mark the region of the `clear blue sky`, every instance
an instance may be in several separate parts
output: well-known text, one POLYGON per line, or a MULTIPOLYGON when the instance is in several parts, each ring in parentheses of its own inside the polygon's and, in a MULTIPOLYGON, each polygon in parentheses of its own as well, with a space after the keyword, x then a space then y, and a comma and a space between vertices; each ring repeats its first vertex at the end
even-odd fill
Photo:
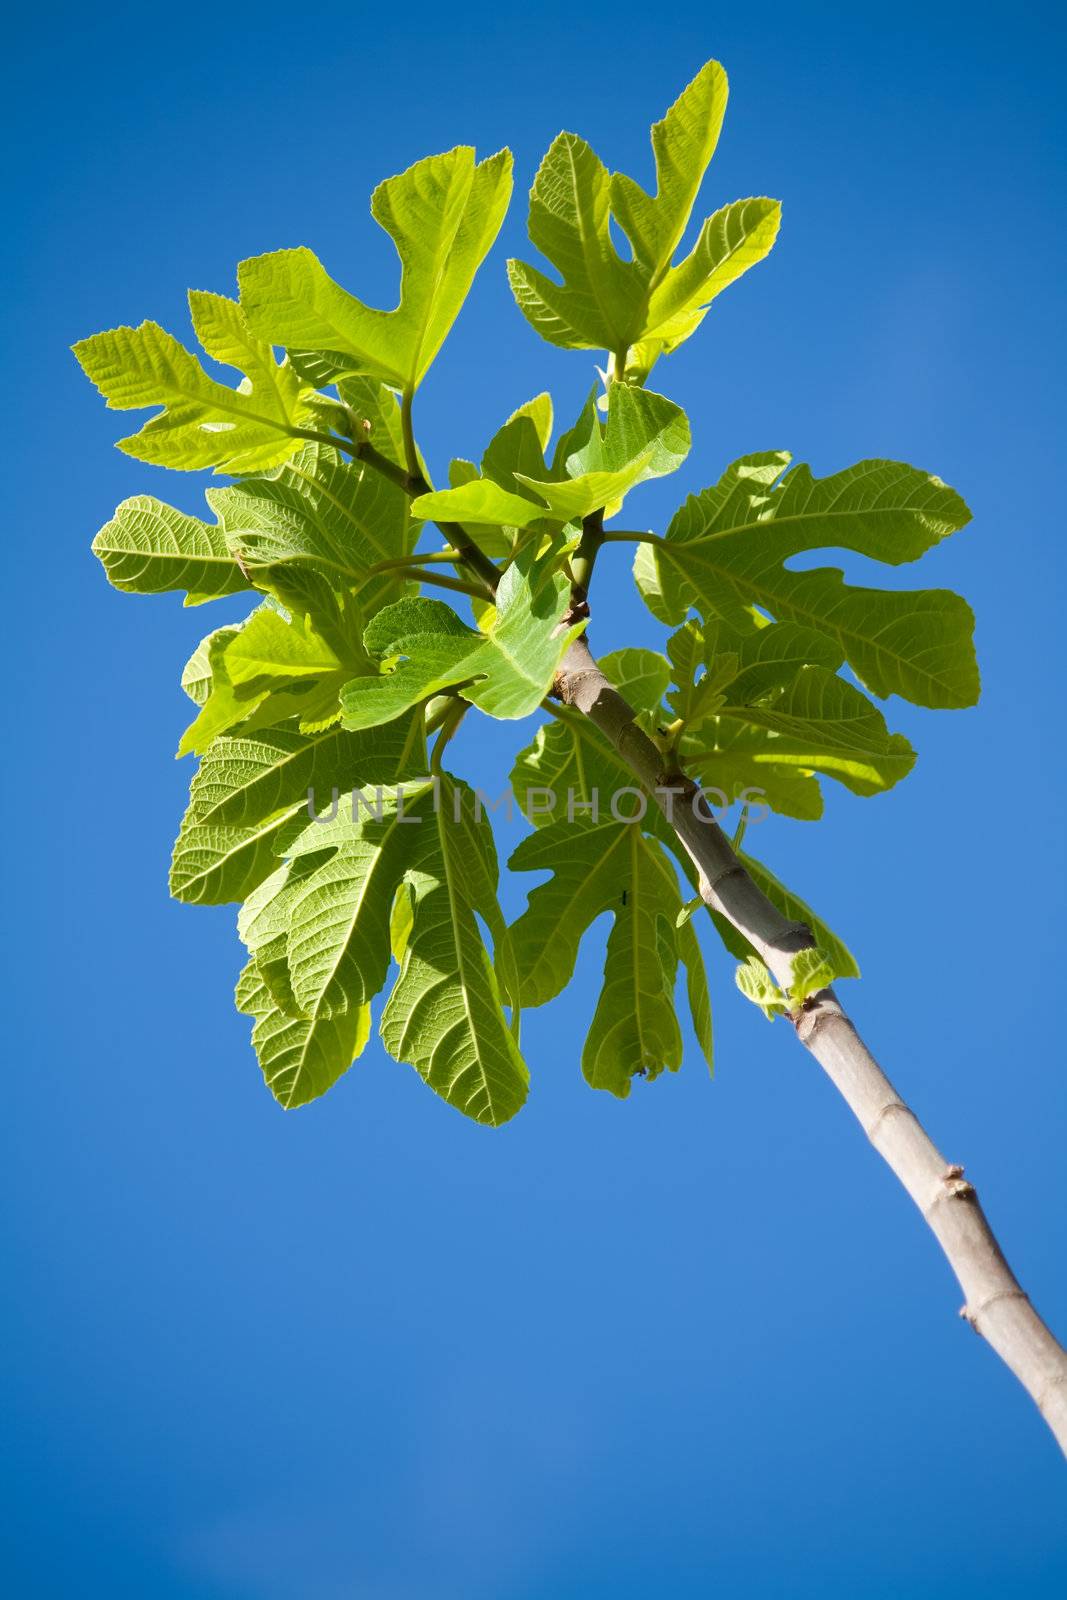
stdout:
MULTIPOLYGON (((620 1104, 583 1086, 576 1057, 593 998, 584 986, 526 1024, 534 1087, 526 1113, 498 1134, 467 1124, 375 1045, 326 1101, 287 1117, 265 1093, 230 991, 240 959, 230 910, 196 911, 167 901, 166 864, 189 773, 170 756, 187 711, 176 676, 208 613, 111 592, 87 547, 119 499, 150 491, 197 510, 201 484, 142 467, 110 449, 119 431, 67 354, 73 338, 148 315, 184 334, 186 286, 230 290, 237 258, 303 242, 367 299, 387 301, 395 269, 365 204, 374 181, 457 141, 515 149, 520 196, 560 126, 584 132, 611 165, 648 176, 647 126, 709 55, 729 69, 733 96, 707 205, 764 191, 784 200, 784 232, 771 260, 722 297, 702 332, 656 378, 690 411, 697 445, 679 480, 644 492, 652 521, 743 451, 785 447, 823 472, 875 453, 915 461, 963 490, 975 523, 925 563, 925 581, 959 586, 976 605, 986 694, 978 711, 948 716, 887 708, 922 753, 913 778, 881 800, 832 797, 822 825, 766 823, 759 848, 850 939, 867 977, 848 997, 877 1052, 951 1159, 967 1163, 1025 1285, 1062 1335, 1067 1329, 1063 1036, 1063 517, 1048 488, 1063 451, 1062 33, 1054 7, 726 5, 286 7, 37 7, 8 23, 9 290, 5 296, 9 729, 5 1071, 3 1587, 19 1600, 556 1600, 1061 1595, 1067 1580, 1062 1465, 1028 1398, 956 1316, 960 1296, 930 1237, 812 1062, 741 1000, 710 937, 719 1056, 714 1084, 696 1059, 620 1104)), ((422 401, 421 430, 433 465, 475 451, 511 407, 546 386, 572 410, 591 381, 589 360, 543 346, 512 308, 502 262, 525 242, 521 197, 422 401)), ((596 643, 654 642, 619 557, 598 598, 596 643)), ((509 733, 463 733, 469 772, 502 774, 509 733)), ((599 929, 579 969, 591 984, 602 960, 599 929)))

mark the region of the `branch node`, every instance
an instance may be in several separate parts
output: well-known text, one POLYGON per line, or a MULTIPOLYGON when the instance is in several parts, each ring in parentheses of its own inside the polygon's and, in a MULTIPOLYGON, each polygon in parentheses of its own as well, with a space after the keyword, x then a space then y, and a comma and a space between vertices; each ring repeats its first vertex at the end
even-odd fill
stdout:
MULTIPOLYGON (((1029 1301, 1029 1296, 1019 1286, 1012 1289, 1000 1290, 990 1295, 978 1306, 973 1308, 966 1304, 960 1309, 959 1314, 971 1327, 977 1333, 982 1334, 978 1321, 994 1303, 1005 1300, 1018 1300, 1029 1301)), ((1067 1378, 1065 1373, 1062 1377, 1067 1378)))
POLYGON ((598 669, 588 669, 576 673, 559 671, 554 678, 551 692, 565 704, 574 704, 577 700, 578 687, 584 680, 591 679, 599 684, 603 677, 598 669))
POLYGON ((675 767, 656 773, 656 787, 676 792, 691 799, 699 790, 699 786, 691 777, 675 767))
POLYGON ((969 1200, 976 1198, 976 1191, 973 1185, 963 1177, 963 1167, 955 1164, 949 1166, 941 1175, 941 1180, 945 1190, 944 1194, 936 1198, 954 1198, 969 1200))
MULTIPOLYGON (((816 1038, 822 1028, 830 1022, 844 1018, 844 1014, 832 990, 823 989, 811 996, 798 1008, 790 1014, 802 1043, 809 1049, 813 1049, 816 1038)), ((872 1139, 884 1113, 894 1107, 890 1105, 879 1112, 870 1128, 865 1128, 868 1138, 872 1139)))
POLYGON ((883 1120, 892 1112, 905 1109, 903 1102, 898 1098, 889 1101, 880 1108, 872 1122, 865 1128, 868 1138, 872 1140, 883 1120))

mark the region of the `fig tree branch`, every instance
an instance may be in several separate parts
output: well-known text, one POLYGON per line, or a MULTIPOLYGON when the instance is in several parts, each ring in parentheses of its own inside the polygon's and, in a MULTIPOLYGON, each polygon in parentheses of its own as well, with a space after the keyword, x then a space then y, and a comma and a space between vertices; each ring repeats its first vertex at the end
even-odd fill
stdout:
MULTIPOLYGON (((1067 1448, 1067 1354, 1037 1313, 1010 1268, 962 1167, 946 1160, 876 1062, 832 990, 824 988, 789 1016, 796 1033, 844 1098, 870 1140, 913 1199, 944 1252, 965 1296, 960 1314, 990 1345, 1030 1393, 1064 1452, 1067 1448)), ((583 636, 570 646, 556 679, 557 697, 590 718, 663 811, 696 869, 700 895, 709 908, 723 915, 755 950, 785 991, 789 991, 794 955, 815 942, 809 929, 784 917, 759 889, 716 822, 696 782, 678 773, 663 771, 663 755, 635 721, 635 712, 604 676, 583 636)))

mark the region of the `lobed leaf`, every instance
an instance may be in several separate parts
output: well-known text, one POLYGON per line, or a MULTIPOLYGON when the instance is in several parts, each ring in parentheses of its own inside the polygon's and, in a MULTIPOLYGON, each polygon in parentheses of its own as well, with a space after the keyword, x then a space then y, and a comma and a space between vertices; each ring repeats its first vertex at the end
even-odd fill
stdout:
POLYGON ((511 557, 520 544, 522 530, 537 520, 532 510, 533 502, 517 482, 516 471, 542 473, 545 469, 545 455, 552 429, 552 403, 548 394, 541 394, 517 409, 493 437, 482 456, 480 469, 469 461, 454 458, 449 467, 449 483, 453 490, 478 482, 485 486, 467 503, 473 507, 470 516, 461 503, 458 514, 454 506, 433 513, 442 520, 459 521, 471 539, 490 557, 511 557), (519 516, 519 523, 509 521, 511 514, 519 516), (484 508, 488 520, 480 520, 484 508))
POLYGON ((251 825, 202 822, 192 806, 186 811, 173 852, 169 882, 171 897, 184 903, 215 905, 242 901, 276 868, 278 839, 284 824, 299 813, 302 802, 294 801, 288 808, 251 825))
POLYGON ((965 601, 947 590, 891 591, 848 586, 837 568, 790 571, 786 561, 820 547, 841 547, 892 565, 914 560, 945 536, 967 524, 970 514, 961 498, 938 479, 901 463, 869 460, 819 481, 803 466, 773 482, 789 458, 780 454, 743 459, 733 465, 715 487, 689 499, 673 519, 662 542, 642 546, 635 561, 635 578, 649 606, 663 621, 680 622, 692 605, 706 618, 744 626, 754 605, 781 621, 798 623, 834 641, 861 681, 877 695, 896 693, 922 706, 963 707, 976 702, 979 685, 972 640, 973 616, 965 601))
MULTIPOLYGON (((552 878, 530 892, 528 908, 510 930, 523 1005, 539 1005, 559 994, 572 977, 580 940, 597 916, 610 909, 615 919, 607 944, 603 986, 583 1052, 583 1072, 592 1085, 626 1097, 634 1075, 654 1076, 680 1067, 683 1049, 672 997, 680 954, 676 917, 682 903, 676 876, 657 841, 646 836, 638 823, 621 823, 611 816, 580 815, 545 826, 521 842, 508 863, 514 870, 552 870, 552 878)), ((684 940, 684 958, 699 974, 690 984, 701 1041, 710 1058, 709 1015, 699 950, 693 940, 684 940)))
POLYGON ((477 164, 472 148, 462 146, 420 161, 401 174, 380 184, 372 196, 371 214, 393 240, 402 266, 399 306, 390 312, 370 308, 331 279, 311 251, 304 247, 273 252, 243 261, 238 268, 241 302, 250 324, 264 339, 292 348, 297 366, 314 372, 318 386, 350 374, 367 374, 412 393, 418 387, 458 315, 478 269, 499 231, 511 194, 511 154, 505 150, 477 164))
POLYGON ((475 919, 482 917, 494 941, 498 967, 511 972, 507 931, 496 900, 497 866, 489 823, 480 815, 469 788, 445 773, 441 780, 437 805, 423 801, 425 826, 415 831, 416 849, 407 873, 412 895, 412 923, 400 973, 381 1018, 380 1031, 385 1048, 398 1060, 410 1061, 429 1085, 449 1103, 477 1121, 498 1127, 522 1108, 528 1089, 528 1072, 502 1008, 500 986, 475 919))
MULTIPOLYGON (((305 1010, 326 1015, 369 1002, 383 985, 392 955, 392 918, 399 885, 411 855, 408 830, 416 825, 395 796, 369 795, 366 814, 344 844, 304 880, 292 907, 287 932, 287 958, 295 1000, 305 1010)), ((307 829, 295 847, 317 846, 316 829, 307 829)))
POLYGON ((683 410, 660 395, 616 383, 608 391, 606 419, 600 419, 594 388, 574 428, 560 439, 550 471, 546 469, 532 420, 516 419, 498 434, 483 459, 482 476, 470 477, 451 489, 421 496, 411 505, 415 517, 524 529, 537 525, 561 527, 603 509, 613 515, 627 492, 637 485, 677 470, 690 448, 689 426, 683 410))
POLYGON ((762 617, 738 617, 738 625, 685 623, 667 646, 678 685, 668 697, 668 705, 685 726, 675 746, 683 765, 732 798, 739 790, 756 788, 772 808, 800 817, 818 816, 822 803, 812 774, 825 772, 859 794, 872 794, 891 787, 911 770, 916 756, 906 738, 888 732, 882 715, 860 691, 829 669, 841 665, 842 653, 835 640, 793 623, 768 624, 762 617))
POLYGON ((709 60, 651 131, 657 181, 656 196, 650 197, 633 179, 617 173, 611 180, 611 207, 632 245, 637 259, 644 263, 654 277, 662 275, 680 243, 720 135, 728 97, 727 75, 718 62, 709 60))
POLYGON ((183 735, 176 754, 204 753, 216 737, 238 727, 247 731, 297 718, 303 731, 312 731, 337 721, 340 716, 339 691, 361 665, 357 659, 344 659, 306 616, 286 617, 265 604, 255 611, 242 627, 216 637, 208 652, 212 686, 196 718, 183 735))
POLYGON ((251 584, 230 553, 221 529, 184 514, 149 496, 138 496, 124 501, 117 509, 114 517, 94 538, 91 548, 102 564, 111 585, 128 593, 149 594, 186 591, 186 604, 193 605, 248 589, 251 584))
MULTIPOLYGON (((497 1126, 514 1114, 525 1100, 528 1076, 503 1007, 500 985, 478 927, 481 918, 493 938, 497 969, 512 978, 508 935, 496 901, 497 867, 491 832, 470 790, 447 774, 405 782, 402 795, 369 790, 347 798, 332 821, 288 827, 279 842, 296 864, 308 856, 314 868, 298 875, 296 890, 284 905, 285 957, 295 1005, 305 1016, 329 1020, 360 1013, 383 984, 391 954, 398 956, 402 967, 381 1019, 382 1042, 396 1059, 410 1062, 444 1100, 478 1121, 497 1126)), ((269 944, 276 930, 270 921, 252 931, 269 944)), ((287 893, 288 878, 281 878, 279 894, 287 893)))
POLYGON ((73 346, 75 357, 112 409, 165 408, 136 434, 119 442, 119 449, 141 460, 186 471, 209 467, 233 473, 260 471, 280 464, 299 447, 298 430, 315 424, 313 395, 288 362, 276 363, 271 344, 255 337, 239 305, 221 296, 191 290, 189 300, 194 327, 206 351, 225 364, 238 367, 246 375, 236 390, 209 377, 195 357, 159 325, 148 320, 136 328, 122 327, 90 336, 73 346))
POLYGON ((426 757, 421 721, 409 718, 358 736, 336 728, 305 736, 290 727, 213 739, 191 786, 189 803, 174 849, 169 887, 174 898, 191 903, 217 904, 243 900, 277 867, 277 852, 286 827, 307 808, 309 792, 328 803, 331 790, 350 789, 363 783, 391 783, 411 773, 426 757))
POLYGON ((705 221, 690 256, 669 271, 650 297, 646 319, 638 345, 637 369, 643 378, 659 354, 670 353, 697 331, 713 299, 771 252, 779 231, 782 211, 779 202, 765 197, 751 197, 723 207, 705 221))
MULTIPOLYGON (((682 1061, 682 1039, 674 1003, 674 990, 679 954, 675 919, 681 902, 676 877, 656 841, 644 838, 637 824, 630 824, 625 835, 630 849, 625 914, 617 917, 608 938, 604 967, 604 981, 582 1054, 582 1071, 590 1085, 626 1098, 635 1075, 654 1079, 663 1069, 677 1071, 682 1061)), ((702 1007, 697 1022, 703 1032, 707 1023, 702 1007)), ((687 947, 696 953, 696 964, 703 968, 694 940, 687 947)), ((699 991, 706 1000, 706 983, 699 991)))
POLYGON ((585 141, 570 133, 559 134, 544 158, 530 194, 529 238, 560 274, 561 283, 518 259, 507 263, 516 303, 546 341, 568 348, 605 349, 613 354, 616 373, 643 383, 658 356, 674 349, 697 329, 714 297, 770 252, 778 232, 781 211, 777 201, 753 197, 722 208, 704 222, 691 252, 678 265, 672 265, 719 137, 727 98, 727 77, 717 62, 708 62, 651 131, 658 186, 654 197, 626 175, 611 175, 585 141), (624 261, 611 238, 612 215, 630 240, 633 258, 624 261))
MULTIPOLYGON (((609 909, 615 918, 606 953, 604 984, 583 1053, 583 1070, 589 1082, 625 1098, 635 1073, 652 1077, 681 1065, 681 1044, 673 998, 679 960, 686 965, 688 998, 698 1041, 710 1067, 712 1059, 711 1017, 702 957, 691 927, 679 927, 682 899, 676 875, 663 850, 660 835, 674 837, 653 805, 642 822, 621 822, 610 806, 620 789, 632 787, 633 775, 600 733, 584 718, 567 714, 539 732, 515 765, 511 785, 538 830, 517 847, 508 864, 516 870, 550 870, 553 877, 530 892, 527 909, 510 930, 523 1005, 541 1005, 562 991, 572 976, 581 938, 597 917, 609 909)), ((627 667, 646 675, 651 664, 628 659, 654 653, 626 651, 619 662, 606 657, 624 682, 627 667)))
POLYGON ((421 598, 400 601, 378 613, 365 634, 367 648, 388 662, 400 662, 378 677, 357 678, 345 686, 341 696, 344 725, 349 728, 369 727, 397 716, 405 709, 454 685, 465 698, 493 717, 511 719, 523 717, 536 708, 547 693, 564 652, 585 624, 561 631, 561 620, 569 602, 569 587, 563 575, 552 568, 551 556, 539 559, 527 550, 508 568, 500 582, 494 616, 486 635, 471 629, 443 602, 421 598))
POLYGON ((514 259, 508 262, 509 278, 518 306, 546 341, 568 348, 614 350, 639 338, 644 284, 632 264, 622 262, 610 237, 610 174, 585 140, 565 131, 556 137, 542 161, 530 193, 529 238, 561 274, 563 285, 557 285, 538 270, 514 259))
MULTIPOLYGON (((611 796, 633 784, 633 775, 612 744, 582 715, 563 710, 549 725, 540 728, 529 746, 518 757, 511 778, 513 791, 532 824, 547 840, 542 854, 531 840, 522 841, 510 865, 549 868, 561 879, 531 892, 528 910, 511 931, 522 976, 523 1004, 538 1005, 559 992, 571 976, 582 931, 600 911, 588 911, 588 904, 597 900, 600 855, 586 869, 570 865, 578 829, 591 827, 587 807, 595 794, 598 800, 597 837, 604 845, 605 873, 609 874, 622 857, 606 843, 635 825, 616 823, 613 834, 609 814, 611 796), (566 899, 567 884, 572 886, 574 904, 587 910, 578 913, 579 931, 571 932, 573 909, 566 899)), ((809 926, 820 948, 828 953, 838 977, 859 976, 859 968, 845 945, 817 915, 752 855, 741 853, 741 860, 762 890, 787 919, 809 926)), ((673 912, 679 953, 687 965, 689 997, 698 1036, 710 1064, 711 1050, 696 951, 685 941, 686 907, 679 896, 673 912)), ((639 830, 669 851, 690 883, 696 887, 696 872, 674 831, 651 800, 639 830)), ((728 951, 742 960, 752 953, 746 941, 720 915, 711 918, 728 951)), ((627 664, 606 656, 601 664, 624 694, 627 664)), ((615 915, 624 914, 622 892, 626 885, 619 873, 615 915)))
POLYGON ((907 775, 915 764, 915 753, 905 736, 888 732, 883 716, 860 691, 824 667, 804 666, 783 691, 766 704, 741 705, 723 704, 719 716, 774 735, 765 746, 767 757, 774 762, 831 775, 855 793, 866 796, 888 789, 907 775))
POLYGON ((218 518, 228 547, 256 580, 269 587, 281 578, 278 568, 298 568, 324 576, 336 588, 343 589, 364 620, 410 587, 397 571, 375 573, 371 570, 382 563, 401 559, 413 551, 418 531, 408 515, 408 497, 397 485, 359 464, 345 461, 339 451, 320 443, 306 446, 270 479, 247 479, 228 488, 208 491, 208 501, 218 518))
POLYGON ((321 1096, 339 1079, 366 1045, 372 1024, 369 1005, 326 1017, 304 1017, 287 1014, 273 999, 259 964, 253 958, 242 972, 235 997, 238 1009, 255 1017, 252 1040, 268 1088, 285 1109, 294 1109, 321 1096))

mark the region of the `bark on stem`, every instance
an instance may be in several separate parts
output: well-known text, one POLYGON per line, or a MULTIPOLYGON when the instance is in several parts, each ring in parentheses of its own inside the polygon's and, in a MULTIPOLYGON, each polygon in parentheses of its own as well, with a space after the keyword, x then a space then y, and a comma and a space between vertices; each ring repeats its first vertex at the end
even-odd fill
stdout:
MULTIPOLYGON (((839 1090, 874 1146, 907 1190, 940 1244, 963 1290, 966 1301, 960 1313, 1013 1371, 1038 1406, 1062 1449, 1067 1455, 1067 1354, 1035 1311, 1007 1263, 962 1167, 947 1162, 880 1068, 830 989, 813 996, 792 1019, 798 1036, 839 1090)), ((715 822, 709 806, 692 780, 664 770, 661 752, 636 724, 634 711, 605 678, 583 637, 569 647, 554 685, 559 697, 585 714, 606 735, 631 770, 658 803, 697 869, 700 894, 709 907, 724 915, 750 943, 784 989, 789 988, 793 956, 814 941, 808 929, 785 918, 756 885, 715 822)))

